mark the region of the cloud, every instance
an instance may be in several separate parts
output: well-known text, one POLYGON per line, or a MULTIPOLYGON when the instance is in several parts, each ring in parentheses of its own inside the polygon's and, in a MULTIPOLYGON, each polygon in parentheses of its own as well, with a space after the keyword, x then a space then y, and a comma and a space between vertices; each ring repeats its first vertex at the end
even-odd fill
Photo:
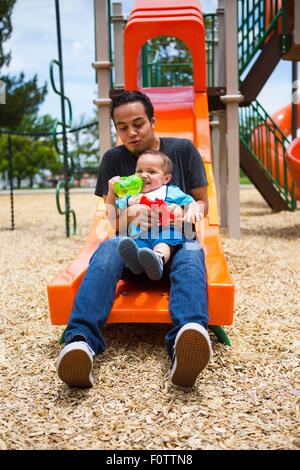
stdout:
POLYGON ((72 43, 71 52, 73 57, 75 58, 79 58, 84 56, 85 48, 86 47, 82 44, 83 43, 79 41, 75 41, 72 43))

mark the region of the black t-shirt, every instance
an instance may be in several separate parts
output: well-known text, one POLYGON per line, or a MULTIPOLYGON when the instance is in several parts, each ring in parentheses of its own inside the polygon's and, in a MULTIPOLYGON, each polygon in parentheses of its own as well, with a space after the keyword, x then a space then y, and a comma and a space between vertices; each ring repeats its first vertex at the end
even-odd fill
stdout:
MULTIPOLYGON (((160 150, 170 158, 173 164, 172 179, 169 184, 177 185, 185 193, 190 194, 190 190, 208 185, 204 165, 201 156, 191 141, 187 139, 171 138, 160 138, 160 150)), ((107 195, 108 191, 108 180, 117 175, 124 176, 128 176, 135 173, 137 157, 128 150, 123 144, 105 152, 100 165, 96 187, 95 194, 99 196, 107 195)))

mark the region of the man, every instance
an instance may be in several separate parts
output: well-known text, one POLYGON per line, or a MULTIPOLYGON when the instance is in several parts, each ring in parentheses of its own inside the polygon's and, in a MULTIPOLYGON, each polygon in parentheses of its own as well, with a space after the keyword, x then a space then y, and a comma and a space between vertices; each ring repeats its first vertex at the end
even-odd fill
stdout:
MULTIPOLYGON (((108 191, 108 181, 116 175, 127 176, 135 172, 137 157, 146 150, 159 150, 165 153, 172 161, 173 166, 172 183, 180 187, 182 191, 189 194, 204 207, 204 215, 208 210, 207 181, 204 167, 201 157, 192 143, 187 139, 159 138, 155 133, 155 118, 152 103, 146 95, 137 91, 123 93, 112 101, 111 116, 123 145, 115 147, 104 154, 99 171, 95 194, 106 198, 108 191)), ((59 378, 71 387, 84 388, 93 386, 92 368, 94 355, 104 351, 106 346, 101 331, 107 320, 114 300, 116 284, 121 278, 125 267, 124 262, 118 254, 119 237, 117 236, 101 243, 91 259, 89 267, 78 291, 68 325, 65 332, 66 345, 59 354, 56 365, 59 378)), ((173 325, 166 337, 166 347, 172 363, 170 378, 175 385, 183 387, 192 387, 201 371, 207 366, 212 355, 211 341, 207 332, 208 313, 207 308, 206 275, 204 253, 197 241, 192 240, 188 247, 184 245, 177 249, 169 263, 170 293, 169 308, 173 325)), ((124 212, 127 226, 140 212, 139 219, 141 226, 151 228, 152 223, 151 210, 148 206, 131 206, 124 212)))

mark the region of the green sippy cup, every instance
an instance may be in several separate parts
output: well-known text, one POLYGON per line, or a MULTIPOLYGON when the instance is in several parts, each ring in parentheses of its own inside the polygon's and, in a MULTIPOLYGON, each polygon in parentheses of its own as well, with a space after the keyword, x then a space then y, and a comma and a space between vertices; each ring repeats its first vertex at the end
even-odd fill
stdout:
POLYGON ((114 183, 114 190, 115 194, 119 197, 123 197, 127 195, 134 195, 140 193, 143 185, 143 181, 141 177, 135 174, 127 177, 121 177, 121 181, 118 181, 114 183))

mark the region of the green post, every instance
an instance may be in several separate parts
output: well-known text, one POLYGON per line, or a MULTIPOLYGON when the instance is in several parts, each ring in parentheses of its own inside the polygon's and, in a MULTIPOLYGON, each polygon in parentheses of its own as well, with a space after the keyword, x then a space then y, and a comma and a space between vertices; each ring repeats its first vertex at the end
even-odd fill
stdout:
POLYGON ((64 180, 57 183, 56 192, 56 201, 58 210, 60 214, 65 215, 66 231, 66 237, 70 237, 70 214, 73 218, 73 234, 76 234, 76 216, 74 211, 70 207, 70 199, 69 190, 73 181, 74 169, 74 163, 72 158, 68 152, 67 128, 71 126, 72 118, 72 112, 70 100, 65 96, 64 91, 63 61, 62 48, 60 18, 59 0, 55 0, 55 8, 57 32, 58 56, 58 60, 52 60, 50 66, 50 79, 54 92, 60 96, 61 110, 61 122, 57 121, 53 129, 54 144, 57 152, 63 156, 64 176, 64 180), (65 210, 63 211, 60 206, 59 195, 61 188, 64 188, 65 210), (54 73, 54 66, 57 66, 59 73, 59 88, 55 86, 54 73), (59 148, 57 140, 57 130, 59 126, 61 128, 62 140, 62 149, 59 148), (67 121, 66 104, 69 114, 68 125, 67 121))

